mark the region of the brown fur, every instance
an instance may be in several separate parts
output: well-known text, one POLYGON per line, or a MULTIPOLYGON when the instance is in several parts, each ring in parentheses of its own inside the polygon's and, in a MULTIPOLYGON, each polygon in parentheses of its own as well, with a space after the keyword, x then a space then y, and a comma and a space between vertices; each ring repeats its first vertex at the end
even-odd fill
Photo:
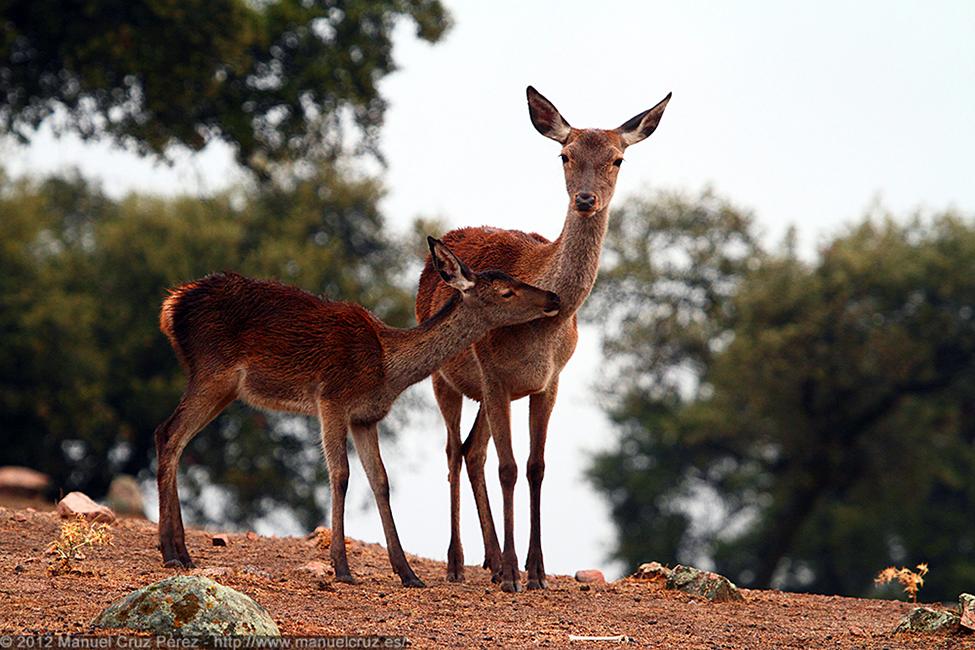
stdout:
MULTIPOLYGON (((513 537, 513 493, 518 469, 511 449, 510 401, 530 395, 530 453, 527 470, 531 499, 531 532, 527 565, 529 589, 546 587, 540 536, 540 490, 545 468, 544 453, 548 422, 557 394, 559 374, 574 352, 577 339, 576 312, 591 291, 598 270, 601 247, 608 220, 608 212, 624 148, 647 137, 655 129, 670 97, 613 130, 572 128, 550 102, 529 87, 528 95, 531 120, 540 133, 561 143, 569 205, 562 233, 553 243, 538 234, 487 227, 456 229, 442 238, 475 269, 496 267, 518 278, 557 292, 563 302, 559 317, 496 329, 446 362, 433 376, 433 387, 448 430, 447 450, 451 498, 451 541, 448 550, 448 580, 463 581, 463 554, 459 530, 459 479, 461 462, 466 461, 484 538, 485 562, 506 591, 521 590, 513 537), (487 496, 483 470, 488 439, 493 437, 499 458, 499 473, 504 499, 504 551, 499 544, 487 496), (460 426, 462 395, 482 402, 474 425, 466 441, 461 445, 460 426), (593 203, 584 210, 580 209, 580 195, 592 195, 593 203)), ((422 320, 447 299, 429 260, 420 277, 416 306, 416 318, 422 320)))
MULTIPOLYGON (((441 243, 431 239, 431 250, 437 254, 439 276, 460 290, 453 290, 437 312, 413 330, 390 328, 365 309, 355 304, 328 301, 290 286, 228 273, 212 275, 174 288, 161 307, 160 326, 188 373, 188 386, 176 410, 155 432, 158 461, 160 546, 166 566, 193 566, 186 547, 176 481, 179 456, 192 437, 236 398, 261 408, 319 416, 332 493, 332 529, 335 540, 344 537, 344 500, 349 476, 346 439, 350 429, 379 508, 392 566, 406 586, 422 586, 402 552, 389 504, 388 481, 379 451, 376 427, 403 389, 429 375, 446 358, 467 346, 494 326, 519 323, 558 312, 558 295, 525 284, 495 270, 474 274, 441 243)), ((330 547, 337 580, 352 581, 343 543, 330 547)))

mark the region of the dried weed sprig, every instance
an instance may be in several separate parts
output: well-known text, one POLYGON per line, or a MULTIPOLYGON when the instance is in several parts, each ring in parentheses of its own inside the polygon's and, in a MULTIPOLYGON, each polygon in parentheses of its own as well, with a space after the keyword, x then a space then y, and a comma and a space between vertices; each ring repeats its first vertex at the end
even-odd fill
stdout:
POLYGON ((72 562, 85 559, 83 551, 86 547, 92 547, 113 544, 113 537, 110 525, 103 523, 92 523, 79 515, 76 519, 63 522, 60 529, 59 537, 48 546, 47 552, 53 556, 49 562, 47 569, 50 575, 58 575, 73 570, 72 562))
POLYGON ((917 571, 912 571, 904 567, 897 569, 894 567, 888 567, 879 573, 875 579, 876 584, 881 585, 896 580, 904 587, 904 591, 908 594, 912 602, 916 602, 918 590, 923 586, 924 582, 923 576, 928 573, 928 566, 925 562, 916 566, 917 571))

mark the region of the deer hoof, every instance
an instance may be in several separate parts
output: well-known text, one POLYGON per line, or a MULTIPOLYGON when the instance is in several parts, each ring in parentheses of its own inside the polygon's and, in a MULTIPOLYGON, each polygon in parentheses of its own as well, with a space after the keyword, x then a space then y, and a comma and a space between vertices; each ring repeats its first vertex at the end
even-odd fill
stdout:
POLYGON ((448 582, 459 583, 465 582, 465 576, 463 570, 448 570, 446 578, 448 582))
POLYGON ((527 583, 527 590, 542 590, 547 589, 547 583, 544 578, 540 579, 529 579, 527 583))
POLYGON ((359 584, 359 581, 350 574, 336 574, 335 581, 353 585, 359 584))
POLYGON ((516 581, 503 581, 501 584, 501 588, 503 592, 510 593, 516 593, 521 592, 522 588, 520 583, 516 581))
POLYGON ((424 582, 416 576, 402 578, 402 586, 409 588, 425 588, 426 586, 424 582))
POLYGON ((183 569, 190 569, 195 568, 194 562, 187 555, 186 557, 179 558, 164 559, 164 567, 168 568, 183 569))

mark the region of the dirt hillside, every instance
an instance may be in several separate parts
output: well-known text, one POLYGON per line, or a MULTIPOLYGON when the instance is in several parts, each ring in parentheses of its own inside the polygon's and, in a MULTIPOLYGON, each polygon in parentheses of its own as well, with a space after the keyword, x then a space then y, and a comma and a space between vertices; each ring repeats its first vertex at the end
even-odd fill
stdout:
MULTIPOLYGON (((384 547, 349 541, 349 561, 360 585, 333 584, 329 570, 317 576, 302 565, 318 560, 328 564, 321 550, 303 538, 266 538, 230 533, 227 547, 214 547, 207 531, 188 531, 187 542, 201 572, 256 599, 272 614, 283 634, 407 636, 412 647, 569 647, 569 635, 627 635, 640 647, 659 648, 975 648, 975 637, 963 634, 917 635, 891 632, 912 605, 901 602, 744 590, 744 603, 710 603, 643 581, 624 580, 602 586, 581 585, 568 576, 551 576, 548 591, 506 594, 490 583, 486 570, 468 566, 466 584, 446 583, 444 563, 410 556, 411 564, 429 588, 406 590, 390 570, 384 547)), ((163 568, 155 544, 155 525, 143 520, 120 520, 113 525, 114 545, 92 549, 72 574, 49 576, 45 548, 57 535, 60 523, 55 513, 0 508, 0 633, 89 633, 89 622, 105 606, 135 588, 172 575, 174 570, 163 568)), ((572 648, 612 648, 609 642, 573 642, 572 648)))

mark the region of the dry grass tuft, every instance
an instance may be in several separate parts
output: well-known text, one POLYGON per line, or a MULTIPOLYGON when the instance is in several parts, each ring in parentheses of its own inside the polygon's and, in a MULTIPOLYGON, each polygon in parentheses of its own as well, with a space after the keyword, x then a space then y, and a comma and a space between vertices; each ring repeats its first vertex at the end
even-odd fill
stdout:
POLYGON ((885 584, 896 580, 904 587, 904 591, 908 594, 912 602, 916 602, 918 590, 923 586, 924 582, 923 576, 928 573, 928 567, 926 563, 921 563, 916 566, 917 572, 903 567, 899 569, 892 567, 888 567, 879 573, 875 579, 875 583, 879 585, 885 584))
POLYGON ((74 570, 72 562, 85 559, 83 551, 86 547, 92 547, 113 544, 113 537, 110 525, 103 523, 92 523, 79 515, 76 519, 67 521, 61 525, 59 537, 48 546, 47 553, 53 556, 50 560, 47 569, 50 575, 57 575, 70 572, 74 570))

